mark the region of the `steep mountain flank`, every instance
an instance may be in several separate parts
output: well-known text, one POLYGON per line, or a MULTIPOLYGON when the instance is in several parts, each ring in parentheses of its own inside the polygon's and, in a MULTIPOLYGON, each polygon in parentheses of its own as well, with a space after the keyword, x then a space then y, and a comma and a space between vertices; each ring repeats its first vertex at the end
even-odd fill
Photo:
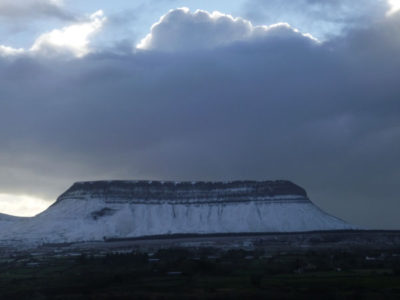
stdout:
POLYGON ((288 181, 274 181, 193 182, 129 181, 100 181, 76 183, 60 196, 54 204, 42 213, 34 217, 7 223, 14 226, 5 226, 0 232, 0 239, 13 239, 30 241, 57 242, 100 240, 107 238, 118 238, 168 234, 187 233, 205 234, 214 233, 283 232, 292 232, 322 230, 344 230, 354 228, 343 221, 325 213, 309 200, 304 189, 288 181))

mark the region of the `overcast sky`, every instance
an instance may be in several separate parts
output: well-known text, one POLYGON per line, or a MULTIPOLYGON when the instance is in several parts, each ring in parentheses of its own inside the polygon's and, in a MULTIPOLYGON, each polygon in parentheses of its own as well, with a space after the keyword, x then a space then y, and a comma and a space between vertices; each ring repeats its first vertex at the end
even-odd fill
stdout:
POLYGON ((366 0, 272 0, 208 1, 149 0, 145 1, 0 0, 0 212, 32 216, 50 204, 75 181, 107 179, 216 180, 247 179, 263 180, 288 179, 304 187, 314 203, 328 212, 355 224, 371 228, 400 228, 400 192, 400 1, 366 0))

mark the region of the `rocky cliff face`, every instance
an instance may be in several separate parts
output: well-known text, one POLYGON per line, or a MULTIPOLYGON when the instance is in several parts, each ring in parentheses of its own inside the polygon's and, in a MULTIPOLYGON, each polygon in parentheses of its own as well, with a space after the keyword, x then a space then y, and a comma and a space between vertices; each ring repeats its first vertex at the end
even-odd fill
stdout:
POLYGON ((12 222, 4 222, 0 231, 0 240, 11 239, 47 242, 63 242, 97 240, 108 238, 118 238, 181 233, 233 233, 256 232, 291 232, 321 230, 340 230, 353 229, 353 227, 341 220, 327 214, 314 205, 308 198, 304 189, 288 181, 244 181, 222 182, 170 182, 148 181, 97 181, 76 183, 58 198, 56 202, 44 212, 34 217, 12 222))
POLYGON ((280 202, 278 201, 291 202, 308 201, 307 195, 304 189, 288 181, 279 180, 281 181, 243 181, 221 182, 174 182, 168 181, 164 182, 160 181, 109 181, 77 182, 58 198, 55 204, 59 203, 66 200, 77 199, 102 199, 107 203, 153 204, 215 204, 257 201, 280 202))

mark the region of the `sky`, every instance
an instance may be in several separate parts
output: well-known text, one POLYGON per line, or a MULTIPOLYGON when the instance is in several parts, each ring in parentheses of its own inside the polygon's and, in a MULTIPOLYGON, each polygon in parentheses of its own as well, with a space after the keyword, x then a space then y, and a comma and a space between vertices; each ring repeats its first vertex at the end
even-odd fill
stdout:
POLYGON ((25 216, 37 214, 48 206, 75 181, 117 179, 188 180, 290 180, 305 188, 311 200, 322 209, 351 223, 367 228, 400 229, 400 200, 398 191, 400 171, 400 0, 280 0, 204 1, 144 0, 140 1, 0 0, 0 212, 25 216))

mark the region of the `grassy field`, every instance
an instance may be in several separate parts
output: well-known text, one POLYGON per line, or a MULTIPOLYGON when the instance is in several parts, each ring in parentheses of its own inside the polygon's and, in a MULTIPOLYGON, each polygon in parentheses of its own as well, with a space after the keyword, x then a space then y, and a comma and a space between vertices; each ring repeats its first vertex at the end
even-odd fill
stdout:
POLYGON ((191 250, 178 248, 159 251, 153 254, 142 253, 110 254, 100 257, 84 254, 73 257, 19 257, 11 261, 0 262, 0 299, 182 299, 227 299, 348 299, 400 299, 400 258, 394 252, 384 253, 377 252, 371 253, 358 252, 354 253, 314 252, 267 255, 261 251, 232 250, 223 252, 215 249, 195 249, 191 250))

